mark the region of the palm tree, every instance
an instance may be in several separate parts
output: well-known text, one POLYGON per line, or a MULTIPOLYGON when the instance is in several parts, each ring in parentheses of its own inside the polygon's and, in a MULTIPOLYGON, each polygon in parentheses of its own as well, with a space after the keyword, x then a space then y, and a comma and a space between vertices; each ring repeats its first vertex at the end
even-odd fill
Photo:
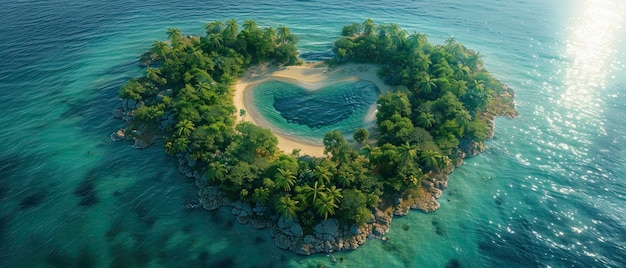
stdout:
POLYGON ((337 176, 337 182, 340 184, 344 187, 348 187, 355 181, 355 177, 354 174, 351 173, 349 169, 344 169, 342 168, 337 176))
POLYGON ((439 166, 439 161, 442 157, 442 155, 438 152, 430 149, 422 152, 421 157, 420 155, 420 160, 424 166, 425 167, 429 169, 431 169, 435 168, 439 166))
POLYGON ((456 38, 452 36, 450 37, 444 41, 444 45, 450 47, 451 47, 457 44, 456 38))
POLYGON ((447 52, 452 55, 456 58, 459 58, 461 55, 462 57, 462 49, 461 45, 457 42, 456 38, 452 37, 446 39, 444 43, 447 52))
POLYGON ((203 94, 206 94, 211 89, 211 85, 207 82, 199 82, 195 85, 195 89, 199 92, 203 94))
POLYGON ((363 128, 357 128, 353 134, 353 137, 356 142, 360 144, 363 144, 368 140, 369 136, 369 131, 363 128))
POLYGON ((192 46, 190 52, 194 60, 196 60, 198 63, 204 56, 203 51, 198 47, 200 46, 192 46))
POLYGON ((402 159, 402 164, 405 165, 409 162, 413 162, 417 155, 417 151, 416 147, 412 146, 407 142, 397 147, 396 147, 402 159))
POLYGON ((172 45, 174 48, 178 47, 179 44, 183 37, 179 29, 175 28, 168 28, 167 31, 168 38, 172 44, 172 45))
POLYGON ((437 84, 436 83, 437 79, 435 78, 431 78, 429 74, 425 72, 420 72, 418 75, 419 83, 418 81, 419 92, 417 93, 422 93, 425 95, 427 95, 433 92, 433 90, 437 88, 437 84))
POLYGON ((420 48, 428 44, 428 35, 424 34, 418 32, 412 33, 414 34, 409 35, 407 42, 408 42, 409 47, 413 49, 420 48))
POLYGON ((467 83, 467 81, 463 80, 452 80, 452 84, 451 91, 459 98, 467 93, 468 88, 467 83))
POLYGON ((343 198, 343 196, 341 193, 342 189, 338 188, 334 185, 326 189, 326 195, 333 198, 335 204, 339 204, 343 198))
POLYGON ((369 144, 365 144, 360 150, 360 152, 364 157, 369 158, 371 154, 372 150, 372 148, 369 144))
POLYGON ((276 32, 273 27, 270 27, 266 28, 263 35, 265 39, 273 43, 276 39, 276 32))
POLYGON ((456 78, 459 80, 461 80, 468 76, 471 71, 469 67, 466 65, 460 63, 459 62, 458 67, 456 74, 456 78))
POLYGON ((373 20, 370 18, 368 18, 368 19, 364 21, 362 25, 363 27, 363 34, 368 36, 372 34, 373 33, 375 28, 375 24, 373 20))
POLYGON ((161 79, 160 75, 161 75, 160 69, 148 67, 147 69, 146 67, 145 73, 147 78, 155 82, 160 83, 161 79))
POLYGON ((178 122, 175 126, 176 127, 178 136, 183 136, 187 137, 190 136, 191 132, 191 131, 195 130, 195 125, 190 120, 184 119, 183 120, 178 122))
POLYGON ((319 196, 323 195, 324 190, 326 190, 325 185, 321 184, 317 181, 315 181, 313 187, 306 185, 302 188, 304 193, 305 193, 306 198, 310 200, 310 204, 314 204, 319 196))
POLYGON ((245 122, 246 110, 244 109, 240 109, 239 113, 242 121, 245 122))
POLYGON ((226 28, 224 29, 224 33, 226 37, 234 39, 237 37, 238 31, 238 25, 236 20, 234 19, 229 19, 226 24, 226 28))
POLYGON ((472 85, 472 89, 473 89, 478 92, 482 93, 484 90, 484 81, 482 80, 473 80, 472 85))
POLYGON ((167 43, 159 41, 154 41, 150 51, 158 56, 164 58, 162 59, 167 60, 167 56, 171 51, 171 49, 167 43))
POLYGON ((276 207, 277 212, 283 216, 289 219, 292 219, 298 215, 296 213, 298 209, 297 204, 300 202, 290 198, 289 196, 281 196, 276 207))
POLYGON ((393 23, 389 25, 388 29, 389 33, 388 32, 389 36, 390 37, 392 42, 392 46, 396 48, 399 48, 403 46, 407 36, 407 32, 401 29, 398 25, 398 24, 393 23))
POLYGON ((174 142, 173 147, 175 152, 179 153, 187 151, 189 148, 190 141, 189 140, 187 137, 180 137, 174 140, 174 142))
POLYGON ((335 213, 335 208, 338 208, 338 205, 334 203, 334 198, 331 196, 321 195, 319 199, 314 204, 317 210, 318 214, 319 215, 324 217, 324 219, 328 219, 328 215, 334 215, 335 213))
POLYGON ((467 126, 467 125, 472 119, 471 115, 470 114, 467 110, 463 109, 456 113, 455 119, 460 128, 461 129, 460 134, 462 137, 463 131, 467 126))
POLYGON ((218 161, 214 161, 209 164, 209 168, 206 175, 209 182, 222 181, 226 176, 228 172, 226 165, 218 161))
POLYGON ((258 26, 256 22, 257 21, 251 20, 244 20, 244 22, 243 26, 244 30, 250 32, 258 30, 258 26))
POLYGON ((253 200, 257 203, 262 205, 266 205, 268 203, 270 195, 270 192, 268 188, 264 187, 261 187, 254 189, 253 196, 253 200))
POLYGON ((429 68, 432 63, 432 62, 429 56, 421 52, 419 52, 418 56, 415 61, 416 66, 418 66, 421 71, 428 71, 429 68))
POLYGON ((222 22, 218 21, 212 21, 214 22, 206 23, 204 27, 205 27, 207 35, 221 33, 223 30, 224 25, 222 22))
POLYGON ((386 41, 388 41, 389 36, 390 38, 389 31, 389 26, 385 24, 381 25, 380 24, 377 28, 378 35, 378 39, 386 41))
POLYGON ((208 37, 209 42, 214 49, 217 49, 221 47, 223 42, 222 34, 220 33, 210 33, 208 37))
POLYGON ((314 175, 318 180, 321 183, 319 184, 323 184, 330 183, 331 177, 332 179, 332 174, 329 169, 328 167, 319 165, 317 166, 316 166, 314 171, 314 175))
POLYGON ((466 59, 466 64, 470 69, 473 73, 477 71, 481 68, 483 63, 482 59, 482 55, 480 55, 480 52, 474 52, 476 53, 471 53, 466 59))
POLYGON ((283 25, 280 25, 278 28, 277 34, 279 39, 281 40, 281 43, 286 43, 291 33, 289 28, 283 25))
POLYGON ((418 125, 426 129, 432 127, 436 121, 434 116, 432 113, 428 112, 422 112, 417 119, 417 121, 418 125))
POLYGON ((281 188, 285 191, 287 192, 291 191, 291 187, 295 184, 296 180, 296 176, 294 175, 293 174, 291 170, 285 170, 281 168, 277 168, 278 173, 275 176, 275 182, 277 187, 281 188))

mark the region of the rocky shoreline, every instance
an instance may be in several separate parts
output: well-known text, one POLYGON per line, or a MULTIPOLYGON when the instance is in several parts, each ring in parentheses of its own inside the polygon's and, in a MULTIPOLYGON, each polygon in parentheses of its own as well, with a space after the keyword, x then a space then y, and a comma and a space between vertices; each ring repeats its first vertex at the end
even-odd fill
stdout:
MULTIPOLYGON (((179 156, 178 170, 186 176, 195 180, 198 191, 200 205, 207 210, 216 210, 222 207, 231 207, 231 212, 241 224, 250 224, 257 229, 268 228, 277 247, 303 255, 353 250, 364 244, 367 239, 387 239, 384 235, 388 232, 393 217, 407 215, 413 209, 428 213, 436 210, 441 206, 437 200, 448 185, 448 175, 453 171, 455 166, 461 166, 464 158, 474 156, 485 150, 484 144, 462 139, 457 161, 451 168, 435 173, 428 173, 416 190, 410 193, 404 198, 397 197, 390 209, 382 210, 378 208, 373 208, 371 218, 361 227, 351 224, 340 224, 336 218, 329 218, 312 227, 313 233, 305 234, 301 225, 297 222, 278 215, 270 215, 268 208, 259 204, 253 206, 248 203, 237 200, 229 200, 217 187, 208 185, 203 171, 198 169, 196 161, 190 159, 188 155, 179 156)), ((127 126, 116 131, 111 134, 111 139, 115 141, 134 141, 134 148, 142 149, 150 146, 158 137, 150 133, 148 126, 132 124, 133 111, 144 104, 136 101, 125 99, 120 106, 113 111, 113 117, 127 121, 127 126)), ((489 129, 488 138, 493 138, 494 121, 495 116, 489 115, 488 125, 489 129)))
POLYGON ((372 217, 361 227, 351 224, 340 224, 336 218, 330 218, 321 222, 314 226, 312 234, 305 234, 301 225, 297 222, 281 216, 268 214, 268 207, 258 205, 254 206, 239 200, 234 201, 229 199, 216 187, 207 185, 205 177, 192 169, 193 164, 182 157, 179 163, 179 171, 189 177, 194 178, 198 188, 199 200, 203 208, 207 210, 215 210, 227 206, 231 207, 231 212, 241 224, 251 223, 254 228, 259 229, 268 228, 277 247, 303 255, 308 255, 318 253, 327 253, 340 251, 353 250, 364 244, 368 238, 379 239, 385 239, 383 236, 389 229, 393 215, 392 211, 384 211, 377 209, 372 213, 372 217))
MULTIPOLYGON (((269 215, 267 207, 258 204, 254 206, 239 200, 234 201, 227 198, 217 187, 208 185, 203 172, 198 172, 195 168, 196 162, 186 157, 180 157, 178 167, 179 171, 186 176, 195 180, 198 189, 199 201, 203 208, 210 211, 225 207, 231 207, 231 212, 240 224, 250 224, 257 229, 268 228, 277 247, 303 255, 309 255, 317 253, 329 253, 341 251, 353 250, 364 244, 367 239, 386 239, 385 234, 389 231, 393 216, 405 216, 413 209, 428 213, 436 210, 441 206, 437 200, 448 185, 448 176, 454 169, 443 170, 439 173, 430 173, 421 183, 416 192, 416 196, 410 195, 406 198, 398 198, 392 208, 387 210, 373 209, 371 218, 362 227, 346 224, 340 225, 338 219, 330 218, 321 222, 314 226, 312 234, 304 234, 302 226, 298 222, 276 215, 269 215)), ((483 151, 485 146, 481 143, 471 143, 467 146, 468 152, 462 152, 463 156, 473 156, 483 151)), ((457 165, 462 165, 462 159, 457 165)))

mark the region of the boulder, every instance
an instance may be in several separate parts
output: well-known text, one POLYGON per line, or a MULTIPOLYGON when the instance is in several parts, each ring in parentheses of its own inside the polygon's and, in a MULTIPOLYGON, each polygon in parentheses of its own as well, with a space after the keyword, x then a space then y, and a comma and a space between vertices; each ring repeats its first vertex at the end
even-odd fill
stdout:
POLYGON ((124 115, 124 113, 121 108, 117 108, 112 111, 112 116, 117 119, 122 119, 124 115))
POLYGON ((144 149, 152 145, 153 141, 152 139, 143 139, 137 138, 135 139, 134 148, 140 149, 144 149))
POLYGON ((291 241, 288 236, 278 233, 274 238, 274 239, 276 246, 282 249, 289 249, 292 245, 291 241))
POLYGON ((359 229, 356 225, 352 225, 350 228, 350 233, 353 235, 357 235, 361 233, 359 229))
POLYGON ((331 218, 323 221, 313 227, 314 232, 317 234, 321 234, 321 235, 325 234, 329 234, 335 237, 339 235, 339 229, 338 231, 339 224, 337 219, 333 218, 331 218))
POLYGON ((252 220, 252 224, 253 228, 258 229, 262 229, 266 227, 267 227, 267 222, 264 220, 260 219, 256 217, 252 220))
POLYGON ((265 206, 261 206, 257 204, 252 210, 254 214, 261 216, 265 215, 267 211, 267 207, 265 206))
POLYGON ((307 244, 310 244, 314 242, 315 240, 315 238, 311 235, 306 235, 304 238, 303 242, 307 244))
POLYGON ((297 223, 294 221, 287 218, 281 216, 278 223, 278 228, 285 234, 291 236, 302 236, 303 234, 303 230, 301 226, 297 223))
POLYGON ((121 110, 124 112, 128 112, 131 110, 128 107, 128 101, 130 100, 126 99, 123 99, 122 102, 121 106, 121 110))
POLYGON ((114 132, 110 135, 110 137, 113 141, 117 141, 126 140, 127 138, 127 136, 124 130, 125 129, 119 129, 118 131, 114 132))

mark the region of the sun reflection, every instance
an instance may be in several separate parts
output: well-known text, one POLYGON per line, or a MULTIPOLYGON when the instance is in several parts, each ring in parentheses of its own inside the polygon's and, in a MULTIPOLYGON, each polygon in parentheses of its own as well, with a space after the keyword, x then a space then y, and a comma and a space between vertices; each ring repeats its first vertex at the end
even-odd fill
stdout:
POLYGON ((578 7, 576 15, 572 20, 569 29, 569 36, 566 46, 566 58, 572 60, 565 73, 565 82, 566 90, 562 97, 563 104, 570 108, 591 109, 598 105, 593 103, 598 91, 606 87, 606 79, 614 64, 614 58, 617 53, 617 48, 620 38, 619 34, 624 23, 624 15, 626 11, 626 5, 620 0, 611 1, 601 0, 583 0, 578 7))

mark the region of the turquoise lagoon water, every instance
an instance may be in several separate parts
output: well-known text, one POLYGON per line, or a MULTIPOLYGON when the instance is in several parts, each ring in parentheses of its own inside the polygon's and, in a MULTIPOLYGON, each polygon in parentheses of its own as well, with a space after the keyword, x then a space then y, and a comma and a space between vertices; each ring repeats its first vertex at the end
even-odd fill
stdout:
POLYGON ((305 89, 298 85, 298 82, 289 82, 274 80, 268 80, 253 87, 252 98, 256 109, 269 124, 274 129, 289 137, 313 143, 321 144, 322 139, 327 132, 334 130, 339 130, 350 139, 355 129, 360 127, 375 125, 375 118, 367 114, 376 108, 375 104, 378 96, 378 88, 371 82, 361 80, 357 81, 332 83, 319 88, 305 89))
POLYGON ((330 267, 625 267, 626 257, 626 129, 625 26, 626 2, 615 0, 435 1, 238 1, 232 4, 225 1, 0 1, 0 112, 0 267, 302 267, 322 265, 330 267), (395 22, 407 30, 427 33, 438 44, 450 36, 485 55, 485 66, 504 82, 515 89, 520 117, 514 120, 498 119, 496 132, 487 152, 466 162, 450 177, 450 186, 441 197, 441 210, 428 214, 416 212, 393 221, 387 242, 372 240, 356 251, 335 253, 342 263, 332 263, 326 255, 302 257, 274 248, 268 231, 237 224, 226 209, 216 212, 186 210, 182 207, 196 198, 195 185, 174 170, 175 163, 156 146, 139 152, 128 143, 110 143, 109 134, 123 124, 111 117, 111 109, 118 104, 117 91, 126 79, 143 74, 135 60, 157 39, 166 39, 165 28, 178 27, 186 34, 202 34, 204 22, 229 19, 256 19, 261 27, 284 24, 301 37, 300 54, 309 61, 329 57, 331 44, 343 25, 370 17, 379 22, 395 22))

